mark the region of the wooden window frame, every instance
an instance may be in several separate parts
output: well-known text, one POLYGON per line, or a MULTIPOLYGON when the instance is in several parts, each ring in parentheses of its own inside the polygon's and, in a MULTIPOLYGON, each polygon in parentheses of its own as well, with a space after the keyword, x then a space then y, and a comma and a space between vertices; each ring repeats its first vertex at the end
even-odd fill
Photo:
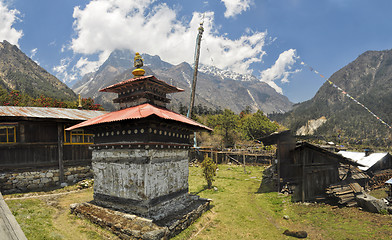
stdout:
POLYGON ((0 124, 0 129, 6 129, 5 133, 6 137, 6 142, 0 142, 0 144, 12 144, 17 142, 16 139, 16 133, 17 123, 4 123, 0 124), (10 136, 9 129, 13 129, 12 133, 13 135, 13 141, 9 141, 10 136))
POLYGON ((85 142, 85 138, 89 139, 89 137, 94 137, 94 134, 89 134, 85 133, 83 129, 81 130, 79 130, 65 131, 65 128, 64 130, 64 145, 90 145, 95 143, 93 142, 85 142), (74 136, 81 136, 82 142, 74 142, 72 141, 73 137, 74 136), (67 131, 69 134, 69 142, 67 142, 67 131))

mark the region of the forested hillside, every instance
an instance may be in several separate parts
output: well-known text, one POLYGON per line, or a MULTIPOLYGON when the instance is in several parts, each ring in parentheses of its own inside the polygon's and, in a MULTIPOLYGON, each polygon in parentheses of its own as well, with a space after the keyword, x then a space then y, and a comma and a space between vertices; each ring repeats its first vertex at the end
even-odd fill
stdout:
POLYGON ((0 42, 0 86, 8 91, 16 90, 35 98, 42 96, 54 98, 62 101, 66 100, 68 101, 77 99, 76 94, 62 82, 48 72, 28 57, 16 46, 11 44, 6 41, 0 42))
POLYGON ((377 146, 391 146, 391 136, 392 131, 363 107, 345 94, 347 93, 365 106, 376 115, 387 123, 391 124, 392 120, 392 107, 390 103, 392 102, 392 50, 384 51, 369 51, 362 54, 357 59, 335 73, 329 79, 345 92, 340 91, 335 87, 327 82, 323 85, 311 100, 295 105, 292 111, 285 114, 280 114, 270 115, 270 117, 285 125, 294 131, 306 124, 308 120, 317 119, 324 116, 328 120, 316 131, 315 135, 320 135, 333 140, 345 143, 367 144, 377 146))

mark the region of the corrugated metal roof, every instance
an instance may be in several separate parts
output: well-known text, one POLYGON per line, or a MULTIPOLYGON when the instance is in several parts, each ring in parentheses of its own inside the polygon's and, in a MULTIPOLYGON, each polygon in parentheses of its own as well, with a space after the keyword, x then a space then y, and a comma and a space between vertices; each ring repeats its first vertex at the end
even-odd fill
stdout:
POLYGON ((347 175, 349 170, 351 171, 351 175, 352 179, 368 179, 369 177, 369 176, 357 167, 346 164, 340 164, 339 169, 339 175, 340 179, 342 179, 347 175))
POLYGON ((301 149, 305 147, 307 147, 315 150, 328 155, 338 157, 344 162, 346 163, 350 163, 352 165, 360 167, 364 167, 365 166, 360 163, 355 161, 342 155, 328 150, 315 145, 307 142, 298 142, 296 148, 295 146, 295 150, 301 149))
POLYGON ((49 118, 58 119, 81 120, 85 120, 99 116, 108 112, 105 111, 85 110, 72 109, 64 108, 40 107, 28 107, 6 106, 0 106, 0 117, 17 117, 40 118, 49 118))
POLYGON ((211 131, 213 130, 209 128, 180 114, 173 112, 163 108, 159 108, 147 103, 140 105, 109 113, 93 118, 78 124, 66 129, 67 130, 71 130, 75 129, 99 124, 126 120, 133 119, 140 119, 148 117, 154 115, 160 118, 184 123, 198 128, 207 130, 211 131))
POLYGON ((119 90, 123 88, 126 86, 131 85, 138 82, 143 82, 147 80, 150 80, 166 88, 166 92, 169 93, 181 92, 185 90, 184 89, 178 88, 158 79, 155 76, 151 75, 147 75, 149 76, 144 76, 130 79, 114 84, 100 90, 98 91, 103 92, 114 92, 116 93, 122 90, 119 90))
POLYGON ((359 166, 359 170, 360 169, 364 171, 368 170, 371 167, 387 155, 389 153, 373 153, 366 157, 364 152, 354 152, 344 151, 340 151, 337 153, 347 158, 349 158, 356 162, 361 164, 365 166, 363 167, 359 166))

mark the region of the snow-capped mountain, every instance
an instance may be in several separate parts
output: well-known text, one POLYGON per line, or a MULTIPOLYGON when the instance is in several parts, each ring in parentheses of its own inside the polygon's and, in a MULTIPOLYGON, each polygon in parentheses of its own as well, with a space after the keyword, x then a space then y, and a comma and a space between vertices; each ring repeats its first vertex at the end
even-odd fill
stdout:
MULTIPOLYGON (((200 104, 212 108, 219 108, 223 109, 228 108, 238 113, 243 110, 249 105, 253 111, 261 110, 266 113, 279 112, 286 112, 292 108, 292 103, 284 96, 278 93, 266 83, 260 81, 255 77, 251 75, 244 75, 208 66, 201 66, 198 76, 195 105, 200 104)), ((98 90, 110 85, 134 77, 131 73, 133 62, 134 52, 127 50, 115 50, 96 72, 85 75, 82 79, 73 86, 73 90, 85 97, 93 97, 97 103, 101 104, 108 110, 112 110, 116 108, 111 100, 115 97, 111 94, 98 92, 98 90)), ((177 110, 179 104, 187 105, 189 101, 193 76, 193 69, 189 64, 184 62, 177 65, 173 65, 164 61, 158 56, 153 56, 146 54, 142 54, 144 61, 144 68, 147 75, 151 74, 168 83, 184 89, 184 92, 173 94, 170 106, 173 110, 177 110)))

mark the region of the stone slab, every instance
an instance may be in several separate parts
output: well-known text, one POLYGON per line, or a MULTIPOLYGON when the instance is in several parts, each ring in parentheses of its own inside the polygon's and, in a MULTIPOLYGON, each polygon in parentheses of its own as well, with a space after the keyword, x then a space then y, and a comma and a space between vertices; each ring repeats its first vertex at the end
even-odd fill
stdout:
POLYGON ((136 215, 113 210, 108 208, 98 206, 90 202, 71 204, 70 209, 71 213, 83 218, 85 218, 98 225, 111 231, 122 239, 139 239, 148 240, 169 239, 184 230, 190 225, 206 211, 210 208, 210 200, 201 198, 192 203, 187 209, 184 209, 158 221, 154 221, 148 218, 140 217, 136 215))

